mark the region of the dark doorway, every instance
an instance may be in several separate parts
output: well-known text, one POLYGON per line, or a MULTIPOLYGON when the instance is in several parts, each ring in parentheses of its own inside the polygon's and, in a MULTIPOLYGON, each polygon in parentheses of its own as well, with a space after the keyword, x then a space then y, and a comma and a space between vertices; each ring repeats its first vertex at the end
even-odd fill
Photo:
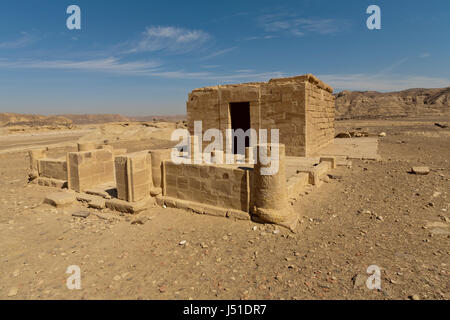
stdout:
MULTIPOLYGON (((250 127, 250 102, 240 102, 238 103, 230 103, 230 107, 231 129, 235 130, 242 129, 245 133, 250 127)), ((237 137, 233 137, 233 149, 234 154, 238 154, 237 137)), ((250 140, 247 135, 245 138, 245 147, 249 147, 250 140)), ((245 149, 244 152, 245 154, 245 149)))

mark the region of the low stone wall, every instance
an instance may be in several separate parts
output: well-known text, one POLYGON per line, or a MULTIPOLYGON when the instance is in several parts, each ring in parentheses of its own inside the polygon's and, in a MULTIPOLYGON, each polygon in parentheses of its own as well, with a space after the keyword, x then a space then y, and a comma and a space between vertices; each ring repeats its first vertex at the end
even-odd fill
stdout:
POLYGON ((55 179, 67 181, 68 177, 67 170, 67 161, 58 159, 50 159, 42 159, 38 160, 38 169, 39 177, 55 179))
POLYGON ((171 161, 163 161, 163 195, 177 199, 191 201, 219 207, 232 209, 249 212, 251 171, 228 166, 187 164, 176 164, 171 161))
POLYGON ((104 184, 115 184, 115 173, 113 153, 109 150, 92 150, 94 151, 74 152, 68 153, 67 157, 68 179, 68 188, 80 192, 93 187, 104 184))

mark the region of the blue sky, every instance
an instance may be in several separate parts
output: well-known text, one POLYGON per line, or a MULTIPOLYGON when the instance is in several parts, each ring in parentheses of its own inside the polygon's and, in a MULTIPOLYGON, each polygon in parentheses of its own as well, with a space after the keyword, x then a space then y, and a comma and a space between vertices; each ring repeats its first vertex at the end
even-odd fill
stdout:
POLYGON ((0 112, 53 114, 76 113, 119 113, 127 115, 183 114, 188 93, 194 88, 219 84, 269 80, 270 78, 312 73, 339 91, 344 89, 390 91, 416 87, 450 87, 450 0, 415 1, 411 0, 379 1, 352 0, 330 1, 316 0, 278 1, 254 0, 205 1, 71 0, 2 0, 0 15, 0 112), (366 8, 373 3, 381 7, 382 30, 368 30, 366 8), (81 9, 81 30, 68 30, 66 26, 67 6, 77 4, 81 9))

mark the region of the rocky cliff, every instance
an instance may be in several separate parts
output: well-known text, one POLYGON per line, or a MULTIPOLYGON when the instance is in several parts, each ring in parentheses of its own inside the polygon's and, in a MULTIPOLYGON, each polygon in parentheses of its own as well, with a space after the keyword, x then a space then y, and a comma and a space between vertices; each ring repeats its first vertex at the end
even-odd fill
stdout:
POLYGON ((398 92, 394 92, 382 93, 374 91, 358 92, 360 91, 342 91, 336 95, 336 119, 357 119, 372 118, 395 117, 410 117, 450 115, 450 87, 438 89, 410 89, 398 92))

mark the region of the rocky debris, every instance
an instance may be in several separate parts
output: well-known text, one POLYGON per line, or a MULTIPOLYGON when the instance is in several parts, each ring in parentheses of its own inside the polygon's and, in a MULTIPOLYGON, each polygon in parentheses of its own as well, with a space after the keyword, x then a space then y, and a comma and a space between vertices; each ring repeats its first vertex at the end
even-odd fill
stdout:
POLYGON ((179 242, 180 247, 181 246, 186 245, 187 241, 185 240, 183 240, 179 242))
POLYGON ((411 172, 417 175, 428 175, 430 173, 430 169, 429 167, 421 166, 422 167, 416 166, 418 167, 412 167, 411 172))
POLYGON ((44 203, 57 207, 64 207, 69 206, 74 203, 75 199, 75 198, 74 194, 66 192, 58 192, 60 193, 56 193, 48 194, 45 199, 44 203))
POLYGON ((147 220, 147 218, 143 217, 138 218, 134 219, 131 223, 133 225, 141 225, 145 224, 145 223, 147 220))
POLYGON ((448 128, 448 125, 445 124, 435 123, 435 126, 439 127, 443 129, 448 128))
POLYGON ((341 132, 343 133, 339 133, 334 137, 337 138, 351 138, 351 137, 350 133, 346 132, 341 132))
POLYGON ((87 218, 90 214, 90 212, 86 210, 81 210, 79 211, 74 212, 73 211, 72 216, 76 217, 87 218))
POLYGON ((76 199, 81 202, 85 203, 89 203, 95 199, 97 198, 94 196, 83 193, 79 193, 81 194, 77 194, 76 199))
POLYGON ((336 138, 353 138, 364 137, 368 137, 369 135, 369 133, 368 132, 360 131, 350 131, 352 132, 347 131, 347 132, 338 133, 335 137, 336 138))
POLYGON ((381 132, 381 134, 380 132, 378 136, 381 137, 386 137, 386 133, 385 132, 381 132))
POLYGON ((412 294, 409 298, 412 300, 420 300, 420 299, 419 295, 415 294, 413 296, 412 294))
POLYGON ((28 175, 28 182, 31 182, 38 178, 38 173, 35 171, 31 172, 28 175))
POLYGON ((342 178, 342 176, 340 175, 327 174, 328 177, 333 180, 341 180, 342 178))
POLYGON ((100 188, 93 188, 85 191, 87 194, 92 195, 99 196, 105 199, 111 199, 111 195, 107 192, 104 190, 100 188))
POLYGON ((100 210, 106 208, 105 201, 104 199, 94 199, 88 203, 88 207, 91 208, 98 209, 100 210))

